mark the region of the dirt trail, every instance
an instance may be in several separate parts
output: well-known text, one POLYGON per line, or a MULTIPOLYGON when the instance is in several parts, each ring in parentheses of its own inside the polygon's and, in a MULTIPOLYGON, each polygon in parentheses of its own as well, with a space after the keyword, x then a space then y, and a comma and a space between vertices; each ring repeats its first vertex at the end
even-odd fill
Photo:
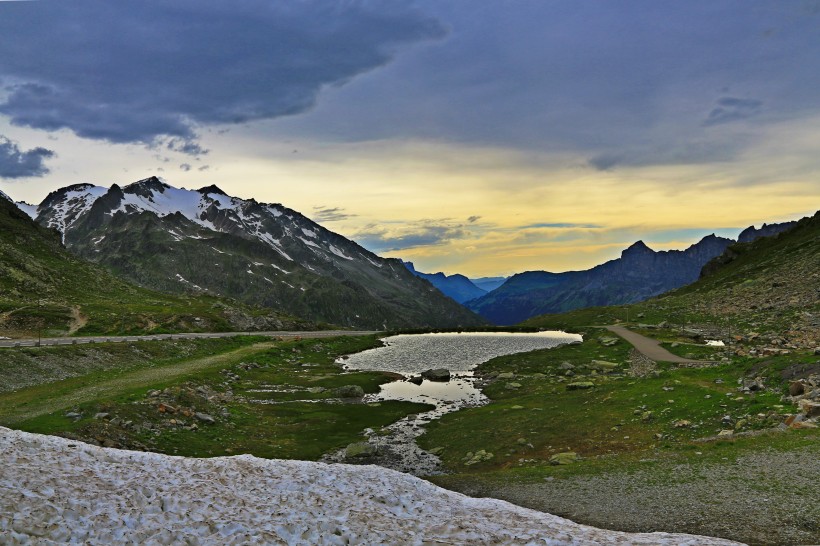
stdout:
POLYGON ((633 332, 622 326, 613 325, 605 327, 610 331, 620 336, 631 344, 640 352, 647 357, 654 361, 678 363, 685 363, 706 364, 707 362, 684 358, 673 354, 660 346, 660 342, 637 333, 633 332))
POLYGON ((71 307, 71 316, 72 320, 67 334, 69 336, 73 335, 82 328, 88 323, 88 317, 84 316, 78 306, 71 307))
POLYGON ((28 394, 24 390, 4 395, 0 401, 0 421, 7 426, 35 417, 64 409, 100 398, 114 396, 131 389, 149 386, 217 366, 275 346, 273 342, 263 342, 221 354, 154 368, 136 370, 125 373, 119 377, 76 389, 66 394, 42 399, 26 404, 20 404, 20 399, 28 394))

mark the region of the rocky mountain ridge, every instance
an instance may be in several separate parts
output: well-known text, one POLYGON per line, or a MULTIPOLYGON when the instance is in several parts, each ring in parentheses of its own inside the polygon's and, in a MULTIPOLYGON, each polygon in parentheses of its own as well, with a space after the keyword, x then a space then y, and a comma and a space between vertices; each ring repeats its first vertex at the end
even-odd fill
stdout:
POLYGON ((488 292, 476 286, 470 279, 463 275, 459 274, 447 275, 441 272, 432 274, 419 272, 415 268, 413 262, 403 262, 407 269, 415 275, 428 281, 443 293, 459 303, 464 303, 482 296, 488 292))
POLYGON ((558 273, 539 271, 524 272, 511 277, 503 285, 492 292, 475 300, 469 301, 466 305, 492 322, 501 325, 514 324, 540 314, 564 312, 579 308, 637 302, 692 282, 698 278, 701 268, 711 259, 721 254, 734 241, 712 234, 684 250, 653 251, 642 241, 638 241, 623 251, 620 258, 604 263, 589 270, 558 273))
POLYGON ((344 326, 385 329, 407 327, 449 327, 481 325, 485 321, 438 292, 433 286, 411 274, 398 259, 384 259, 321 226, 295 211, 284 206, 231 197, 214 185, 196 190, 177 189, 153 176, 123 187, 112 185, 109 189, 82 183, 51 192, 33 212, 39 224, 59 230, 68 249, 80 257, 105 265, 117 274, 140 285, 172 293, 206 292, 272 308, 311 320, 344 326))

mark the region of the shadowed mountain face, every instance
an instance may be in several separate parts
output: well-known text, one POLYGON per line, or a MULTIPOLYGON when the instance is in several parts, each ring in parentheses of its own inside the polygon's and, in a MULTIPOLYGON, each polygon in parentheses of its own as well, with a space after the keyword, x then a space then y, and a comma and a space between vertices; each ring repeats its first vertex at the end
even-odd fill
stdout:
POLYGON ((765 223, 758 229, 753 226, 748 227, 741 232, 738 237, 738 243, 745 243, 752 242, 762 237, 770 237, 794 227, 798 223, 795 221, 773 224, 767 224, 765 223))
POLYGON ((605 263, 589 270, 558 273, 535 271, 514 275, 501 286, 489 294, 467 303, 469 307, 495 324, 504 325, 514 324, 540 314, 557 313, 585 307, 633 303, 687 284, 697 280, 703 265, 723 252, 732 240, 710 235, 683 251, 667 251, 655 252, 639 241, 623 251, 620 258, 605 263))
POLYGON ((169 292, 207 292, 287 312, 310 320, 363 328, 446 327, 481 325, 484 320, 446 297, 428 283, 412 275, 399 260, 380 258, 351 241, 316 224, 299 213, 278 204, 268 204, 228 196, 214 185, 196 191, 174 188, 152 177, 121 188, 115 185, 109 189, 88 185, 69 186, 51 193, 36 209, 36 221, 62 232, 65 244, 73 253, 111 268, 114 272, 141 285, 169 292))
POLYGON ((487 291, 478 287, 469 279, 465 276, 460 274, 456 274, 448 276, 440 272, 433 274, 423 273, 416 271, 412 262, 404 262, 404 266, 416 276, 426 280, 447 296, 462 304, 468 301, 485 295, 487 291))
POLYGON ((63 248, 58 231, 39 225, 10 201, 0 197, 0 336, 60 335, 77 332, 84 334, 238 330, 295 329, 311 326, 291 317, 268 310, 264 312, 239 304, 203 295, 169 295, 139 287, 113 275, 104 268, 77 257, 63 248))

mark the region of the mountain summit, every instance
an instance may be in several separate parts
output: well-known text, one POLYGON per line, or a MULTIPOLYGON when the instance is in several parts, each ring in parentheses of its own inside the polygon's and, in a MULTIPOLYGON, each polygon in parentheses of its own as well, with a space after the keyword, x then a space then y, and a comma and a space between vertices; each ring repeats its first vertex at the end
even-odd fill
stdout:
POLYGON ((690 283, 698 279, 702 267, 713 258, 720 255, 734 240, 709 235, 683 251, 654 251, 642 241, 636 242, 622 252, 621 257, 588 270, 559 273, 532 271, 514 275, 496 290, 466 304, 470 308, 494 323, 503 325, 514 324, 540 314, 563 312, 584 307, 633 303, 690 283))
POLYGON ((399 260, 381 258, 340 235, 326 229, 297 212, 278 204, 268 204, 232 197, 213 185, 197 190, 178 189, 153 176, 122 187, 105 188, 86 184, 72 185, 51 193, 36 209, 27 210, 40 224, 60 230, 65 245, 75 254, 103 265, 138 284, 168 292, 207 292, 283 311, 306 319, 359 328, 446 327, 481 325, 484 321, 408 271, 399 260))

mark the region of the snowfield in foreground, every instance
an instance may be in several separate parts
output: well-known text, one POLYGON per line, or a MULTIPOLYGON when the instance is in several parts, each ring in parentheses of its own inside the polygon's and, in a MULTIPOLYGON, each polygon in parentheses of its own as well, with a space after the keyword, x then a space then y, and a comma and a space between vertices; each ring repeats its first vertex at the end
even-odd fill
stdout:
POLYGON ((47 544, 66 541, 87 544, 474 544, 655 544, 698 545, 737 544, 727 541, 689 535, 621 533, 597 529, 493 499, 478 499, 447 491, 415 477, 373 466, 328 465, 314 462, 259 459, 248 455, 209 459, 195 459, 101 448, 63 439, 14 431, 0 427, 0 544, 47 544))

